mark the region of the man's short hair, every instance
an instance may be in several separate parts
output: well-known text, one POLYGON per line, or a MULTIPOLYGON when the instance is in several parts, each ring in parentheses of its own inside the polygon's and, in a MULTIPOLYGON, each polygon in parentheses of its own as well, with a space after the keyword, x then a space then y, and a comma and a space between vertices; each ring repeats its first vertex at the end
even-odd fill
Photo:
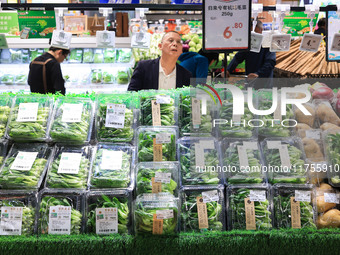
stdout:
POLYGON ((256 21, 257 21, 256 27, 262 30, 263 29, 263 25, 262 21, 261 21, 257 19, 256 21))
POLYGON ((325 27, 326 25, 326 19, 325 18, 321 18, 321 20, 320 18, 317 24, 318 24, 318 27, 325 27))
POLYGON ((179 35, 181 38, 181 35, 176 31, 169 31, 167 32, 163 35, 163 36, 161 40, 161 44, 162 43, 165 36, 170 33, 175 33, 179 35))
POLYGON ((63 49, 51 46, 49 49, 49 51, 53 51, 54 52, 58 50, 62 50, 62 54, 65 56, 66 56, 70 54, 70 50, 66 49, 63 49))

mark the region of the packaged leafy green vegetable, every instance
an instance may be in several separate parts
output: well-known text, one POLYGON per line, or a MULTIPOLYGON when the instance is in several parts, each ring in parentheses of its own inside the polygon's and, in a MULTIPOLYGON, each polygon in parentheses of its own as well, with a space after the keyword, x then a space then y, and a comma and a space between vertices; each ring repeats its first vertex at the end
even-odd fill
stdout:
POLYGON ((147 162, 172 161, 176 161, 176 146, 177 128, 146 128, 140 127, 137 130, 138 139, 137 137, 138 159, 139 162, 147 162))
POLYGON ((290 138, 277 139, 273 138, 267 138, 261 143, 261 147, 263 152, 265 164, 265 169, 268 173, 268 179, 271 184, 280 183, 307 183, 307 173, 305 169, 305 158, 304 151, 301 139, 296 137, 292 137, 290 138))
POLYGON ((136 100, 136 96, 132 94, 98 94, 96 100, 97 109, 96 118, 96 136, 99 141, 104 142, 131 142, 135 133, 133 131, 135 126, 134 119, 134 109, 133 100, 136 100))
POLYGON ((115 78, 113 74, 109 72, 105 71, 104 71, 102 75, 103 81, 103 83, 112 84, 114 83, 114 80, 115 78))
POLYGON ((94 61, 92 62, 97 63, 103 63, 104 60, 103 51, 102 49, 95 49, 94 57, 94 61))
POLYGON ((223 181, 223 172, 221 169, 219 157, 219 150, 216 141, 212 138, 207 138, 185 137, 178 140, 179 154, 181 167, 181 171, 182 185, 217 185, 223 181))
POLYGON ((17 64, 21 64, 22 62, 22 53, 21 49, 10 49, 11 57, 11 63, 17 64))
POLYGON ((137 197, 134 208, 135 226, 135 233, 138 235, 176 235, 178 232, 178 199, 171 195, 165 194, 145 194, 137 197))
POLYGON ((126 48, 122 49, 117 49, 116 58, 117 62, 120 63, 126 63, 130 62, 132 54, 132 52, 130 48, 126 48))
POLYGON ((253 139, 224 139, 222 143, 223 160, 223 164, 227 169, 226 177, 226 181, 228 184, 255 183, 261 183, 266 181, 266 174, 262 170, 261 158, 260 149, 257 140, 253 139))
POLYGON ((38 234, 56 234, 60 235, 65 234, 69 235, 72 234, 81 234, 83 231, 82 227, 83 209, 83 192, 71 190, 71 191, 60 190, 52 191, 44 189, 39 192, 39 206, 38 229, 38 234))
POLYGON ((7 123, 9 118, 10 112, 11 111, 12 99, 10 96, 4 95, 0 95, 0 138, 3 138, 5 134, 6 130, 7 123))
POLYGON ((116 79, 118 84, 127 84, 129 81, 129 76, 127 72, 125 71, 120 70, 120 71, 117 72, 117 76, 116 79))
POLYGON ((223 185, 210 188, 204 187, 185 187, 181 190, 180 194, 181 200, 181 230, 184 232, 197 232, 216 231, 220 231, 224 230, 224 190, 223 185))
POLYGON ((37 203, 37 192, 19 191, 14 191, 4 190, 0 192, 0 213, 3 215, 5 209, 8 214, 8 218, 6 219, 4 218, 1 220, 0 235, 21 235, 30 236, 35 234, 35 219, 37 203), (16 215, 16 217, 13 216, 16 215))
POLYGON ((280 184, 275 184, 273 187, 273 194, 274 220, 276 228, 281 229, 289 229, 293 228, 296 229, 305 228, 309 228, 316 229, 315 221, 317 213, 316 206, 312 201, 313 191, 313 185, 304 185, 294 184, 290 185, 280 184))
POLYGON ((272 227, 272 209, 270 201, 269 191, 269 187, 266 185, 245 185, 241 184, 239 185, 232 185, 228 186, 227 190, 228 230, 270 230, 272 227))
POLYGON ((27 75, 25 74, 19 74, 15 76, 15 84, 20 85, 26 85, 27 83, 27 75))
POLYGON ((1 79, 1 83, 5 84, 6 85, 11 85, 15 84, 15 75, 13 74, 6 74, 2 75, 1 79))
POLYGON ((81 144, 89 142, 91 134, 92 128, 93 118, 93 114, 94 110, 92 101, 88 98, 75 98, 69 97, 71 98, 63 97, 65 98, 60 98, 56 101, 50 130, 49 134, 51 138, 54 142, 70 143, 75 144, 81 144))
POLYGON ((30 61, 32 61, 39 56, 40 56, 44 53, 44 49, 29 49, 30 51, 30 61))
POLYGON ((82 62, 83 54, 83 50, 81 49, 71 49, 70 55, 69 58, 69 62, 72 63, 80 63, 82 62))
POLYGON ((131 208, 132 196, 131 192, 125 189, 126 190, 102 191, 92 191, 87 193, 86 198, 87 233, 94 233, 100 235, 106 235, 118 233, 121 234, 128 234, 132 232, 131 208))
POLYGON ((116 50, 113 48, 106 48, 104 51, 104 63, 113 63, 115 62, 115 58, 116 50))
POLYGON ((92 165, 92 172, 89 186, 91 189, 116 188, 128 188, 131 183, 131 168, 134 163, 134 150, 132 146, 126 145, 114 145, 98 143, 96 150, 94 161, 92 165))
POLYGON ((1 55, 0 55, 1 57, 0 62, 3 64, 8 64, 12 63, 11 53, 9 49, 2 49, 1 51, 1 55))
POLYGON ((53 157, 53 162, 50 164, 46 179, 45 187, 51 189, 86 189, 87 185, 89 171, 92 158, 92 148, 88 146, 81 147, 77 146, 70 146, 60 147, 56 146, 55 151, 53 157))
POLYGON ((20 96, 16 96, 14 100, 7 130, 6 137, 12 139, 16 141, 21 141, 25 142, 30 141, 45 141, 47 138, 47 128, 49 124, 53 103, 53 98, 45 95, 22 95, 20 96))
POLYGON ((332 130, 328 131, 323 134, 323 138, 325 146, 325 149, 327 161, 329 166, 331 166, 331 169, 328 169, 328 179, 330 184, 335 187, 339 187, 340 185, 340 177, 339 173, 340 163, 340 132, 339 132, 335 130, 332 130))
POLYGON ((22 63, 30 63, 30 58, 29 49, 22 49, 22 63))
POLYGON ((177 162, 144 162, 140 163, 136 166, 136 194, 138 195, 146 193, 167 193, 178 197, 179 179, 179 166, 177 162))
POLYGON ((94 57, 93 49, 83 49, 84 53, 83 51, 83 63, 93 63, 94 57))
POLYGON ((8 140, 4 139, 0 139, 0 165, 1 167, 7 154, 8 140))
POLYGON ((0 176, 0 185, 2 189, 26 189, 37 190, 39 189, 45 175, 52 152, 52 148, 49 147, 45 144, 13 144, 3 165, 1 169, 0 176))
POLYGON ((102 71, 101 69, 92 69, 91 72, 91 83, 102 83, 103 76, 102 71))

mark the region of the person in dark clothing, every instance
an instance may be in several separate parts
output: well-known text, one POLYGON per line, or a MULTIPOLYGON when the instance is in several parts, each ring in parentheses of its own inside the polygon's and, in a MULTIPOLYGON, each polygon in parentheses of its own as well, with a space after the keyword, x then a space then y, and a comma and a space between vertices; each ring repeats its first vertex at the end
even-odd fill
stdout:
POLYGON ((318 35, 324 34, 322 35, 327 36, 326 25, 326 20, 325 18, 321 18, 321 20, 320 18, 317 24, 318 26, 318 30, 317 28, 314 32, 314 34, 320 34, 318 35))
POLYGON ((30 87, 31 92, 39 93, 44 94, 49 93, 56 94, 54 93, 59 92, 65 96, 66 90, 64 84, 65 82, 63 78, 60 66, 59 64, 63 62, 70 52, 69 50, 52 47, 50 47, 49 51, 34 59, 30 64, 29 68, 28 83, 30 87))

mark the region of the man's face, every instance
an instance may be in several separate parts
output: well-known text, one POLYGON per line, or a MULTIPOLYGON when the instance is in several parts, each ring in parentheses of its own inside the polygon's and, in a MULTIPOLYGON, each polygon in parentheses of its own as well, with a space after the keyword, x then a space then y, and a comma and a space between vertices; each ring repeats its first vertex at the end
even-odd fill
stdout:
POLYGON ((171 56, 178 58, 182 53, 182 43, 180 35, 176 33, 170 32, 163 37, 163 41, 159 44, 159 48, 160 48, 162 52, 162 56, 166 55, 171 56))
POLYGON ((257 25, 254 30, 254 32, 261 34, 262 34, 262 30, 264 29, 258 27, 257 25))
POLYGON ((67 57, 67 55, 63 55, 63 51, 61 50, 57 50, 56 53, 56 60, 60 63, 62 63, 67 57))

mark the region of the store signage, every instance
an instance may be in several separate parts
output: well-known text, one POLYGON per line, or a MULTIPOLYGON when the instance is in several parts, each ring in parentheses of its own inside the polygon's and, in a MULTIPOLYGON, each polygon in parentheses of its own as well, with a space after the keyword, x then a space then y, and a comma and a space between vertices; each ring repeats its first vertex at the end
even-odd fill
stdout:
POLYGON ((20 35, 19 28, 18 19, 18 15, 17 11, 0 11, 0 33, 6 34, 4 35, 7 37, 17 37, 20 35))
POLYGON ((300 51, 306 51, 313 52, 317 52, 318 50, 323 37, 321 35, 309 34, 304 34, 302 41, 300 45, 300 51))
POLYGON ((334 11, 330 11, 326 13, 327 15, 327 26, 326 24, 327 30, 327 34, 326 41, 327 45, 326 50, 326 57, 327 61, 340 61, 340 15, 336 14, 338 13, 334 11))
POLYGON ((340 33, 335 33, 337 34, 334 34, 331 46, 331 51, 340 51, 340 33))

